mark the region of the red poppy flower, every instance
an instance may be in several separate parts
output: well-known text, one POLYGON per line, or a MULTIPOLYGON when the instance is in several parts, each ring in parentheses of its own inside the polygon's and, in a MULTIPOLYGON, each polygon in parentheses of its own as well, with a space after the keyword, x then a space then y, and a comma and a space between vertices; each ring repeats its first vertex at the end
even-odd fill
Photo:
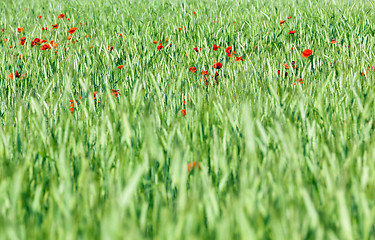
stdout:
POLYGON ((49 44, 45 44, 39 49, 43 50, 47 50, 51 49, 51 46, 49 44))
POLYGON ((70 18, 66 19, 69 21, 70 21, 70 18))
POLYGON ((67 40, 71 40, 72 38, 72 36, 68 36, 67 39, 67 40))
POLYGON ((285 63, 284 65, 285 69, 289 69, 288 63, 285 63))
POLYGON ((43 17, 41 16, 37 16, 37 19, 41 19, 43 17))
POLYGON ((42 31, 43 31, 47 30, 47 27, 42 27, 42 31))
POLYGON ((68 32, 70 33, 68 34, 73 34, 76 30, 78 28, 73 27, 71 28, 70 28, 68 32))
POLYGON ((208 85, 208 80, 206 76, 204 79, 205 87, 209 86, 208 85))
POLYGON ((182 27, 181 27, 177 29, 180 31, 182 31, 182 27))
POLYGON ((53 26, 52 31, 54 29, 58 29, 58 25, 56 24, 52 25, 52 28, 53 26))
POLYGON ((26 38, 27 37, 23 37, 19 40, 21 40, 20 44, 23 45, 25 44, 26 38))
POLYGON ((285 77, 289 76, 288 75, 287 71, 286 73, 285 71, 285 77))
POLYGON ((332 39, 331 44, 336 44, 338 42, 334 39, 332 39))
POLYGON ((217 51, 219 48, 219 46, 215 45, 213 45, 212 49, 214 50, 212 51, 217 51))
POLYGON ((155 40, 155 41, 152 42, 154 43, 155 45, 159 42, 155 40))
MULTIPOLYGON (((24 74, 20 75, 17 70, 15 76, 17 78, 22 78, 26 75, 24 74)), ((8 78, 13 79, 14 76, 13 73, 10 73, 8 76, 8 78)))
MULTIPOLYGON (((228 46, 225 51, 226 52, 228 57, 231 57, 232 51, 232 46, 228 46)), ((235 50, 233 53, 236 54, 235 50)))
POLYGON ((242 56, 238 57, 236 57, 236 61, 238 62, 243 61, 242 56))
POLYGON ((74 107, 74 101, 73 100, 69 100, 70 104, 70 107, 74 107))
POLYGON ((312 50, 310 49, 305 49, 302 54, 301 56, 307 58, 312 54, 312 50))
POLYGON ((186 116, 186 110, 184 109, 182 109, 181 112, 183 116, 186 116))
POLYGON ((280 21, 280 26, 286 22, 283 20, 280 21))
POLYGON ((160 43, 157 48, 157 52, 158 51, 163 48, 162 44, 160 43))
POLYGON ((81 100, 81 96, 80 95, 78 100, 77 98, 76 101, 77 105, 80 106, 80 104, 79 100, 81 100))
POLYGON ((31 47, 32 46, 39 44, 40 40, 39 38, 35 38, 31 43, 31 47))
POLYGON ((295 80, 294 86, 295 85, 299 84, 302 85, 303 83, 303 79, 302 78, 298 78, 296 79, 295 80))
POLYGON ((25 29, 22 27, 19 28, 17 28, 17 31, 20 33, 25 29))
POLYGON ((280 70, 277 71, 279 76, 280 76, 280 70))
POLYGON ((208 71, 207 70, 203 70, 201 73, 201 75, 208 75, 208 71))
POLYGON ((187 165, 187 169, 189 172, 196 168, 198 169, 202 169, 201 168, 198 162, 194 161, 192 162, 187 165))
POLYGON ((222 63, 218 62, 214 64, 213 67, 213 68, 217 69, 221 69, 222 67, 222 63))
POLYGON ((289 16, 286 18, 290 19, 293 17, 289 16))
POLYGON ((64 14, 61 14, 57 16, 59 17, 57 18, 61 19, 62 17, 62 19, 66 17, 65 16, 64 14))
POLYGON ((232 50, 232 46, 228 46, 225 51, 226 53, 230 54, 232 50))
POLYGON ((291 31, 290 30, 288 34, 293 34, 297 32, 294 30, 291 31))
POLYGON ((117 99, 121 94, 120 95, 119 90, 116 90, 112 89, 111 92, 112 90, 111 95, 116 97, 117 99))
POLYGON ((195 47, 194 50, 197 52, 201 51, 201 48, 197 49, 199 48, 195 47))
POLYGON ((47 40, 42 40, 38 38, 36 38, 31 42, 31 46, 38 45, 40 45, 44 43, 45 42, 47 42, 47 40))
POLYGON ((118 68, 118 69, 122 69, 124 66, 123 65, 119 65, 118 68))
POLYGON ((197 71, 196 67, 189 67, 190 72, 194 72, 193 73, 197 71))
POLYGON ((6 32, 5 31, 4 27, 2 30, 2 33, 6 32))
POLYGON ((196 14, 196 12, 194 11, 191 13, 196 14))

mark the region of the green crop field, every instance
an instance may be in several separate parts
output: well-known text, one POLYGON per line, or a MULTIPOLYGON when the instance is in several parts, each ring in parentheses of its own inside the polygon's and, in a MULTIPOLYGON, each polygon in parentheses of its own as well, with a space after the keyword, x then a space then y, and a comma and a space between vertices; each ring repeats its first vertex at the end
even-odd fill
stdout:
POLYGON ((101 239, 105 240, 126 239, 224 239, 330 239, 375 239, 375 2, 364 0, 274 0, 162 1, 74 0, 68 1, 2 0, 0 7, 0 239, 101 239))

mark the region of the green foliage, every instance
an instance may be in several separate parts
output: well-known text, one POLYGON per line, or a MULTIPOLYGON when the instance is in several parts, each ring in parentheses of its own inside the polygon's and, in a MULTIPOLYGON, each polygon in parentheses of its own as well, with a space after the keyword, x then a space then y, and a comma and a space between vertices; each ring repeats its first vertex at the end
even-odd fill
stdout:
POLYGON ((121 1, 56 1, 20 0, 0 3, 0 27, 6 30, 0 34, 0 187, 0 239, 320 239, 375 239, 375 135, 374 37, 375 27, 374 6, 372 1, 121 1), (30 47, 33 38, 56 40, 58 52, 53 49, 42 51, 39 46, 30 47), (218 61, 222 63, 217 82, 213 87, 215 71, 212 66, 218 61), (303 49, 313 49, 313 54, 308 58, 301 58, 303 49), (77 27, 71 42, 66 39, 70 27, 77 27), (226 57, 226 46, 232 46, 237 55, 226 57), (201 166, 189 172, 186 167, 194 160, 201 166), (7 75, 16 71, 27 76, 10 79, 7 75), (209 70, 207 88, 201 70, 209 70), (158 52, 153 41, 161 41, 164 47, 158 52), (121 95, 116 99, 111 89, 118 89, 121 95), (25 46, 20 45, 20 37, 27 37, 25 46), (74 113, 70 113, 70 100, 74 101, 74 113), (236 56, 243 56, 244 62, 236 62, 236 56), (303 78, 303 84, 294 84, 297 78, 303 78), (197 72, 191 73, 188 67, 197 67, 197 72), (220 46, 218 51, 211 50, 214 44, 220 46), (60 28, 52 30, 51 25, 57 23, 60 28), (64 19, 56 18, 61 13, 66 14, 64 19), (202 48, 201 52, 194 52, 194 47, 202 48), (284 69, 284 63, 289 63, 289 70, 284 69), (182 116, 181 109, 186 109, 186 116, 182 116), (294 35, 287 34, 291 30, 297 30, 294 35), (25 30, 18 34, 17 27, 25 30), (329 43, 336 38, 337 44, 329 43))

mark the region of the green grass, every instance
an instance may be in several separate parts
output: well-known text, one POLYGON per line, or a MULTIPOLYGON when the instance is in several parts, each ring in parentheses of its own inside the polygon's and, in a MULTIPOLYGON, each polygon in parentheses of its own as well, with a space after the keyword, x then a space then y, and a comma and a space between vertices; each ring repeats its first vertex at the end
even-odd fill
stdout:
POLYGON ((5 28, 0 43, 0 239, 281 239, 375 239, 375 119, 374 38, 375 28, 374 1, 204 1, 66 1, 19 0, 0 3, 0 29, 5 28), (38 38, 56 41, 58 52, 53 49, 41 51, 39 46, 30 47, 31 39, 38 38), (219 71, 218 84, 212 85, 215 72, 212 66, 217 60, 224 65, 219 71), (80 97, 80 104, 71 114, 69 101, 80 97), (187 172, 187 164, 197 161, 202 168, 187 172), (73 35, 74 44, 66 39, 70 27, 78 28, 73 35), (201 70, 209 70, 209 85, 205 87, 201 70), (17 72, 28 74, 22 78, 9 79, 8 74, 17 72), (227 58, 225 51, 231 45, 238 55, 227 58), (313 49, 313 54, 307 58, 300 57, 303 49, 313 49), (157 52, 155 42, 161 40, 164 48, 157 52), (111 89, 118 89, 121 95, 117 98, 111 95, 111 89), (284 63, 289 63, 288 77, 284 77, 284 63), (303 85, 294 85, 296 78, 303 78, 303 85), (20 37, 27 37, 25 47, 20 45, 20 37), (235 62, 235 56, 243 56, 244 62, 235 62), (191 73, 188 67, 197 67, 197 72, 191 73), (214 52, 211 48, 215 44, 221 48, 214 52), (24 32, 17 33, 17 27, 24 27, 24 32), (60 28, 53 30, 51 25, 57 23, 60 28), (65 13, 65 19, 56 18, 61 13, 65 13), (182 117, 181 109, 186 109, 187 115, 182 117), (196 53, 194 47, 202 48, 202 52, 196 53), (95 104, 94 91, 100 103, 95 104), (297 30, 294 35, 287 34, 291 30, 297 30), (292 61, 300 67, 295 71, 292 61), (329 43, 336 38, 337 44, 329 43))

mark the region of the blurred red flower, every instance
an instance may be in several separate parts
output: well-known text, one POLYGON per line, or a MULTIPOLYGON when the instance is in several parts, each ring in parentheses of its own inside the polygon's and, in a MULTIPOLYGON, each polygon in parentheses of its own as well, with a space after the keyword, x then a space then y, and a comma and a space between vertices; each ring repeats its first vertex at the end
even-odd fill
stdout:
POLYGON ((196 67, 189 67, 190 72, 194 72, 193 73, 197 71, 196 67))
POLYGON ((70 28, 68 32, 70 33, 68 34, 73 34, 76 30, 78 28, 73 27, 71 28, 70 28))
POLYGON ((310 49, 305 49, 302 54, 301 56, 307 58, 312 54, 312 50, 310 49))
POLYGON ((198 169, 202 169, 201 168, 198 162, 194 161, 192 162, 187 165, 187 169, 189 172, 196 168, 198 169))
POLYGON ((222 67, 222 63, 218 62, 214 64, 213 67, 213 68, 217 69, 221 69, 222 67))

